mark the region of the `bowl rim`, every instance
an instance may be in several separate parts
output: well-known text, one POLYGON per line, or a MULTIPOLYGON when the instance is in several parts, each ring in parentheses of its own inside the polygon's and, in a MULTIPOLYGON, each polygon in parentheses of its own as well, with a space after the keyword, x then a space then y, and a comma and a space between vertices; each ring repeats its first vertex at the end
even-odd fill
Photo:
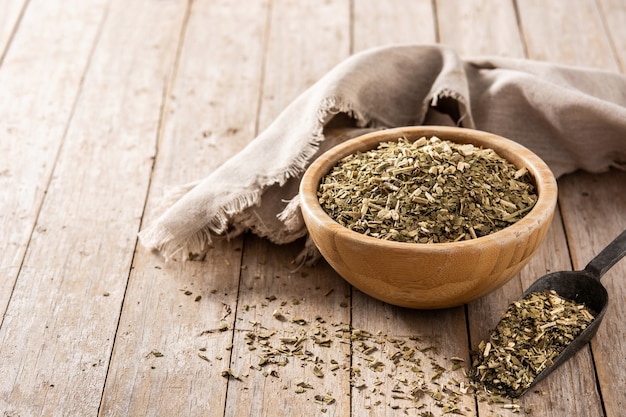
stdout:
MULTIPOLYGON (((410 250, 414 249, 438 251, 448 251, 452 248, 480 245, 491 239, 504 240, 515 239, 542 224, 547 217, 552 218, 556 206, 558 191, 556 179, 547 164, 531 150, 520 144, 504 137, 491 133, 475 129, 446 126, 427 125, 429 126, 413 126, 384 129, 358 136, 334 146, 316 158, 306 170, 301 180, 299 189, 301 210, 308 213, 310 218, 322 223, 334 233, 342 234, 344 238, 363 244, 368 243, 395 250, 410 250), (376 238, 352 230, 340 224, 326 213, 319 202, 317 191, 320 181, 341 158, 359 151, 372 149, 381 141, 392 141, 405 136, 414 141, 423 136, 429 137, 436 136, 443 140, 450 140, 454 142, 473 143, 480 142, 483 147, 492 149, 499 155, 519 168, 523 167, 510 159, 522 161, 533 177, 538 197, 537 201, 531 210, 515 223, 490 234, 472 239, 453 242, 430 243, 408 242, 401 242, 376 238), (488 145, 484 142, 493 142, 488 145)), ((303 217, 307 224, 307 216, 303 217)))

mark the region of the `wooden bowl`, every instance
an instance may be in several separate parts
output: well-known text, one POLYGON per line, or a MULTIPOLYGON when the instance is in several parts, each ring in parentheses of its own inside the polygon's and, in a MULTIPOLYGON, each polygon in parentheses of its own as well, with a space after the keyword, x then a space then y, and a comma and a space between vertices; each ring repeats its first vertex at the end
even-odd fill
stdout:
POLYGON ((461 305, 497 289, 518 273, 540 246, 550 226, 557 202, 557 184, 552 172, 542 160, 528 149, 512 141, 496 135, 471 129, 433 126, 392 128, 371 133, 347 141, 331 149, 315 160, 305 173, 300 184, 301 209, 308 231, 324 258, 348 282, 366 294, 394 305, 423 309, 444 308, 461 305), (433 136, 459 143, 469 143, 493 150, 519 168, 526 167, 534 179, 538 196, 535 206, 520 220, 505 228, 489 235, 457 242, 424 244, 389 241, 367 236, 342 226, 325 213, 318 200, 317 192, 321 179, 344 157, 350 154, 375 148, 380 141, 392 141, 402 137, 412 140, 433 136))

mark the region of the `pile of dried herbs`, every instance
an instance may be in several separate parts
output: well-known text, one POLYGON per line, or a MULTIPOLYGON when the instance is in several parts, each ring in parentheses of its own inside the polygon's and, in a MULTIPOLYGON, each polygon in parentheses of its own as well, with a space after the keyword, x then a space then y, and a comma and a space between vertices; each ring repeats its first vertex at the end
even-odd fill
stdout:
POLYGON ((382 143, 375 149, 350 155, 341 160, 322 180, 318 190, 319 201, 326 213, 340 224, 352 230, 381 239, 417 243, 438 243, 471 239, 491 234, 521 219, 536 204, 537 196, 531 176, 525 168, 518 169, 493 151, 468 144, 459 144, 434 137, 423 137, 412 142, 404 138, 382 143))
POLYGON ((547 367, 551 366, 554 359, 594 320, 594 313, 585 306, 563 298, 553 291, 530 293, 526 298, 511 304, 496 327, 491 333, 488 341, 483 341, 479 344, 477 354, 473 361, 470 375, 477 383, 492 392, 509 397, 518 397, 531 385, 537 375, 547 367))
MULTIPOLYGON (((225 354, 211 354, 206 346, 198 346, 197 358, 209 366, 219 366, 221 376, 233 381, 244 392, 259 383, 259 374, 271 384, 280 384, 281 389, 319 405, 319 411, 326 413, 337 404, 345 393, 345 385, 345 377, 349 376, 350 396, 354 406, 375 413, 389 414, 387 409, 421 417, 434 417, 433 411, 438 415, 472 415, 474 399, 507 410, 529 414, 533 411, 523 408, 514 400, 486 392, 469 378, 465 359, 455 356, 442 357, 439 352, 443 336, 435 334, 422 336, 410 335, 396 336, 355 327, 345 322, 333 322, 327 317, 317 314, 311 315, 311 306, 305 307, 306 299, 302 297, 283 299, 270 295, 258 304, 244 304, 238 314, 239 329, 234 330, 225 320, 219 326, 201 332, 199 336, 234 331, 234 339, 223 347, 225 354)), ((190 290, 183 288, 182 292, 193 302, 199 301, 190 290)), ((153 349, 146 357, 162 358, 165 354, 153 349)), ((231 306, 224 303, 224 320, 233 313, 231 306)), ((324 296, 330 296, 335 290, 315 287, 315 291, 323 291, 324 296)), ((349 304, 340 301, 339 308, 348 308, 349 304)))
MULTIPOLYGON (((280 300, 272 295, 259 305, 244 305, 238 319, 250 325, 249 329, 236 332, 234 342, 225 348, 233 354, 227 363, 233 367, 222 367, 221 375, 238 383, 243 390, 248 389, 248 383, 254 383, 259 374, 280 386, 286 392, 305 397, 319 406, 323 414, 336 404, 345 392, 345 387, 333 390, 337 385, 345 383, 345 377, 349 375, 350 393, 356 407, 374 411, 387 408, 424 417, 432 417, 431 409, 441 410, 443 414, 466 415, 472 411, 469 407, 474 402, 464 397, 474 394, 474 390, 467 379, 464 358, 450 357, 443 360, 438 353, 439 335, 393 337, 382 332, 373 333, 344 322, 330 322, 322 315, 306 316, 296 315, 305 299, 280 300), (255 320, 265 316, 263 322, 255 320), (265 310, 273 311, 270 317, 265 310)), ((198 352, 198 357, 212 365, 214 359, 207 356, 206 349, 198 352)), ((215 356, 216 363, 227 362, 227 357, 215 356)), ((209 332, 221 332, 229 329, 221 326, 209 332)))

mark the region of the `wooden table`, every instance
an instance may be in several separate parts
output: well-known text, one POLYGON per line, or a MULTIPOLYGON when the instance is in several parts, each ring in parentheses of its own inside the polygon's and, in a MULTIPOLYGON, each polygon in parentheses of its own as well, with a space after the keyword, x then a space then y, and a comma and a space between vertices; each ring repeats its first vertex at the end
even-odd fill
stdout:
POLYGON ((469 349, 478 346, 505 308, 532 280, 548 271, 579 269, 626 226, 626 173, 615 171, 599 174, 577 173, 561 178, 559 209, 547 240, 530 265, 502 289, 465 306, 441 311, 412 311, 380 303, 351 288, 324 263, 295 271, 291 262, 303 242, 278 247, 251 235, 217 243, 205 262, 165 262, 137 245, 137 232, 157 216, 163 188, 203 177, 257 136, 290 101, 340 61, 360 50, 388 43, 444 43, 466 55, 491 54, 626 71, 626 2, 619 0, 396 0, 388 2, 369 0, 169 0, 0 0, 0 313, 0 412, 4 416, 347 416, 444 415, 447 411, 468 416, 528 414, 539 416, 619 416, 626 406, 626 344, 623 319, 626 315, 626 261, 619 264, 603 278, 613 302, 593 343, 517 403, 494 404, 461 394, 453 407, 447 403, 466 383, 462 370, 469 365, 469 349), (422 371, 426 392, 411 400, 407 375, 414 379, 422 371), (395 365, 387 357, 409 349, 421 363, 411 370, 405 357, 395 365), (282 344, 293 350, 266 352, 282 344), (453 357, 465 360, 455 371, 453 357), (262 352, 270 363, 259 365, 262 352), (294 353, 295 339, 302 349, 294 353))

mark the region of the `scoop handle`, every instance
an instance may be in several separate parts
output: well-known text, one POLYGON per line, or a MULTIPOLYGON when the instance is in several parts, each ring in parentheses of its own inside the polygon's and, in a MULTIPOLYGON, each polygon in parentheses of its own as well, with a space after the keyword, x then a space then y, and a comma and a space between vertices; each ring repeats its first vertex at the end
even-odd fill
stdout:
POLYGON ((626 255, 626 230, 625 230, 618 236, 594 258, 589 263, 584 270, 590 276, 599 281, 603 275, 623 257, 626 255))

